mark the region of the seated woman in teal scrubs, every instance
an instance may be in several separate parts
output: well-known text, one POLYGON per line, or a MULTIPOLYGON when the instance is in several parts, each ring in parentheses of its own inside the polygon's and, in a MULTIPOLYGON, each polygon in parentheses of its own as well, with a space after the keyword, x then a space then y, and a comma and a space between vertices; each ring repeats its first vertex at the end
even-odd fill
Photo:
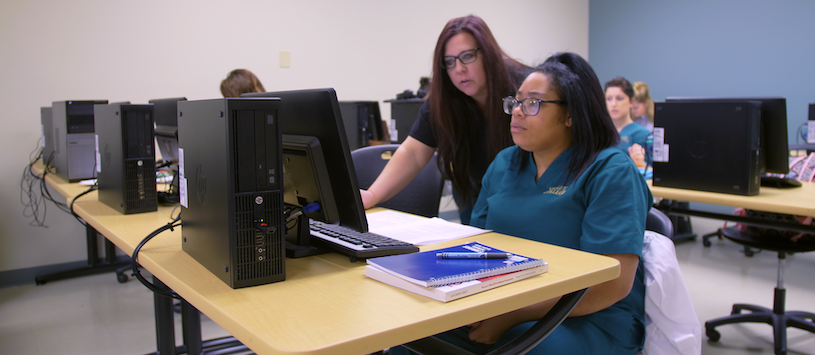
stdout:
POLYGON ((634 122, 631 113, 631 101, 634 96, 634 91, 633 87, 629 81, 622 77, 615 77, 606 83, 604 88, 606 103, 610 116, 615 127, 620 136, 620 143, 616 146, 628 154, 630 147, 637 145, 635 149, 642 149, 645 145, 646 138, 651 133, 648 129, 634 122))
MULTIPOLYGON (((525 79, 515 97, 504 98, 505 110, 512 115, 510 128, 515 145, 499 153, 488 169, 482 181, 482 188, 472 214, 472 225, 507 234, 617 258, 621 265, 621 277, 591 288, 566 320, 535 348, 529 354, 636 354, 644 342, 644 293, 643 272, 640 261, 646 216, 653 200, 645 181, 627 155, 615 147, 619 138, 604 104, 604 94, 594 71, 584 59, 574 53, 559 53, 549 58, 525 79)), ((438 335, 446 340, 475 353, 483 353, 516 337, 545 315, 559 299, 555 298, 438 335)), ((394 354, 403 353, 404 348, 391 349, 394 354)))

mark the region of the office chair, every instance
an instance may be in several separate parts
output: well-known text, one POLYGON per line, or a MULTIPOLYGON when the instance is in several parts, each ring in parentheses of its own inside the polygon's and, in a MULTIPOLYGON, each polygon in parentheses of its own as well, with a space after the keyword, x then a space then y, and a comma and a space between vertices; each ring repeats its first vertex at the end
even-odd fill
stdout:
POLYGON ((656 232, 673 240, 674 233, 673 224, 671 218, 661 211, 655 208, 651 208, 647 216, 646 221, 646 230, 648 230, 656 232))
POLYGON ((729 227, 721 230, 721 235, 727 239, 751 248, 774 251, 778 253, 778 274, 777 285, 774 290, 774 300, 772 309, 754 305, 744 304, 733 304, 731 315, 704 322, 707 337, 712 341, 718 341, 722 335, 714 329, 721 325, 746 322, 767 323, 773 327, 773 331, 775 354, 786 354, 787 346, 787 327, 793 327, 815 333, 815 313, 785 310, 784 263, 787 254, 802 252, 807 252, 815 250, 815 240, 802 238, 795 242, 785 238, 781 238, 764 235, 752 228, 741 230, 737 227, 729 227), (742 313, 745 309, 749 313, 742 313))
MULTIPOLYGON (((444 180, 436 162, 437 156, 434 152, 432 159, 404 189, 387 201, 378 204, 378 206, 428 217, 437 217, 438 213, 444 180)), ((354 150, 351 154, 360 189, 368 189, 376 179, 398 147, 398 144, 389 144, 364 147, 354 150)))

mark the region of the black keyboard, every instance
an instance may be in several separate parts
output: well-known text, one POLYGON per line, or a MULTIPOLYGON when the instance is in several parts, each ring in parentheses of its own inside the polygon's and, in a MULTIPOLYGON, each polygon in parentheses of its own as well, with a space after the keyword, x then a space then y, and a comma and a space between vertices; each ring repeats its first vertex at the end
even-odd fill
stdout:
POLYGON ((325 246, 337 252, 349 256, 352 260, 408 253, 418 252, 419 248, 410 243, 369 232, 361 233, 353 229, 337 225, 310 220, 310 233, 313 238, 321 242, 325 246))

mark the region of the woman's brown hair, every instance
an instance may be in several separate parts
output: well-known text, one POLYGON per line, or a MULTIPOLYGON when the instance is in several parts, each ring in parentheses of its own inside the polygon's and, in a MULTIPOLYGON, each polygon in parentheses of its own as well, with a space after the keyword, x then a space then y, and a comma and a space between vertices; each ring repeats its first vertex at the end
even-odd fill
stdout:
POLYGON ((438 39, 434 54, 433 71, 429 101, 430 109, 430 121, 438 144, 439 168, 452 183, 460 198, 461 210, 474 203, 480 188, 483 171, 476 172, 468 167, 477 145, 487 145, 487 162, 491 162, 498 152, 512 144, 508 118, 503 111, 502 98, 514 94, 520 84, 528 73, 529 68, 509 57, 502 51, 486 23, 477 16, 470 15, 451 20, 446 24, 438 39), (487 100, 482 112, 475 100, 456 88, 442 64, 445 54, 445 47, 450 38, 461 33, 467 33, 473 36, 479 49, 477 55, 482 59, 487 81, 487 100), (483 116, 485 121, 486 133, 486 142, 477 141, 480 135, 470 121, 483 116))
POLYGON ((266 92, 260 80, 250 71, 245 69, 236 69, 228 74, 227 78, 222 81, 220 87, 220 91, 224 97, 239 97, 242 93, 262 92, 266 92))

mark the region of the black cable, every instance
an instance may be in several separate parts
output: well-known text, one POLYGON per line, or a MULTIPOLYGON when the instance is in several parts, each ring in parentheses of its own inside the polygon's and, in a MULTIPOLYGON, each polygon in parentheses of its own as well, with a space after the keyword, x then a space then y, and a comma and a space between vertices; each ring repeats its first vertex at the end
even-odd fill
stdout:
POLYGON ((808 127, 808 123, 804 123, 799 127, 798 131, 798 135, 796 135, 796 144, 800 144, 799 139, 799 137, 803 139, 805 143, 809 143, 807 141, 806 133, 807 134, 808 127))
POLYGON ((49 169, 49 168, 54 157, 54 152, 52 152, 48 159, 44 161, 45 168, 44 169, 40 179, 40 192, 43 197, 47 200, 52 202, 62 211, 66 213, 70 213, 70 211, 67 204, 61 202, 54 199, 51 194, 47 187, 46 180, 46 176, 52 172, 49 169))
POLYGON ((154 231, 142 240, 135 248, 131 257, 133 274, 143 285, 155 293, 176 299, 183 299, 172 291, 168 292, 160 288, 147 280, 141 275, 137 258, 140 250, 145 244, 157 235, 169 229, 169 230, 173 231, 175 227, 181 226, 181 223, 175 223, 180 221, 180 212, 179 215, 170 222, 154 231))
POLYGON ((94 184, 87 190, 81 193, 72 199, 70 203, 69 212, 75 218, 84 226, 87 227, 87 222, 85 221, 79 216, 74 212, 74 204, 77 199, 97 189, 97 185, 95 184, 94 184))
POLYGON ((36 187, 37 181, 42 177, 33 171, 33 165, 42 158, 42 149, 37 147, 30 155, 30 161, 24 169, 20 184, 20 203, 24 206, 23 213, 23 217, 33 217, 33 221, 28 224, 32 226, 48 228, 44 223, 46 214, 46 210, 43 196, 36 193, 36 187), (42 216, 40 216, 40 209, 42 206, 42 216))

